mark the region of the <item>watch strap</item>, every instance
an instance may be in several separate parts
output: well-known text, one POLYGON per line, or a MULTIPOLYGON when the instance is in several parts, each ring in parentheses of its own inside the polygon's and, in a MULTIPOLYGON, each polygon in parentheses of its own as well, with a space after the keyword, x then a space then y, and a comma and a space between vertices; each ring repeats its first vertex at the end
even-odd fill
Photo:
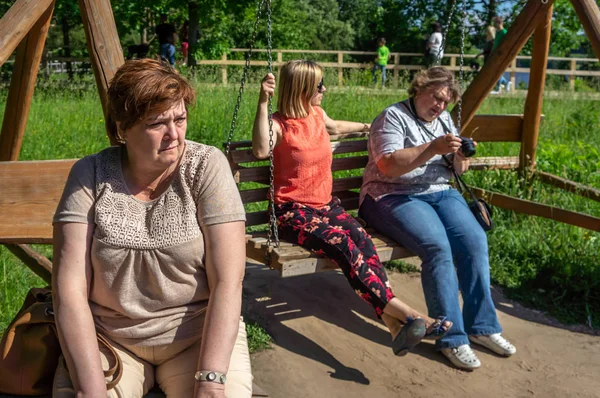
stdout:
POLYGON ((225 384, 227 378, 225 374, 216 371, 200 370, 202 371, 197 371, 194 377, 196 381, 201 381, 212 382, 220 384, 225 384))

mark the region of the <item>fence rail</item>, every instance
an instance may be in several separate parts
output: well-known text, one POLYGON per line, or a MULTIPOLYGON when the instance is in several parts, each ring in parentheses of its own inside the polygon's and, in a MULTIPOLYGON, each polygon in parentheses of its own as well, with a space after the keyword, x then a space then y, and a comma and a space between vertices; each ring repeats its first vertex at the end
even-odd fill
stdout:
MULTIPOLYGON (((377 52, 351 51, 312 50, 283 49, 272 49, 275 60, 272 65, 278 69, 284 63, 283 54, 319 54, 336 56, 337 62, 319 62, 324 68, 337 68, 338 74, 338 85, 344 85, 343 69, 371 69, 372 63, 368 62, 344 62, 344 56, 375 56, 377 52)), ((568 78, 570 91, 574 91, 577 77, 600 77, 600 70, 582 70, 577 68, 585 64, 598 63, 598 59, 589 58, 549 57, 548 61, 550 66, 557 62, 568 62, 569 69, 547 68, 546 75, 558 75, 568 78)), ((392 72, 392 87, 398 87, 400 71, 418 70, 424 67, 417 62, 424 55, 419 53, 405 53, 391 52, 390 56, 391 60, 386 69, 392 72), (415 60, 416 62, 401 63, 401 58, 415 60)), ((89 70, 89 60, 84 58, 48 57, 46 61, 42 63, 41 71, 48 73, 67 73, 67 63, 71 62, 73 73, 89 70)), ((221 80, 225 85, 228 80, 227 66, 241 66, 245 65, 245 60, 228 59, 228 54, 223 54, 220 60, 200 60, 196 62, 200 65, 212 65, 221 66, 221 80)), ((518 62, 531 60, 531 56, 517 56, 506 70, 510 75, 512 86, 516 88, 516 73, 530 73, 529 67, 517 66, 518 62)), ((449 70, 458 71, 459 67, 457 62, 460 58, 460 54, 444 54, 443 63, 449 70)), ((266 66, 268 62, 260 60, 251 60, 251 66, 266 66)), ((249 49, 235 48, 230 50, 231 53, 245 53, 249 49)), ((266 53, 267 49, 253 49, 253 53, 266 53)), ((476 58, 475 54, 465 54, 463 58, 470 59, 476 58)))
MULTIPOLYGON (((377 52, 351 51, 309 50, 284 49, 275 49, 271 51, 276 55, 276 59, 273 63, 273 67, 280 67, 283 63, 283 54, 320 54, 337 55, 337 62, 319 62, 320 65, 326 68, 338 68, 338 85, 343 85, 343 69, 368 69, 372 68, 372 63, 344 62, 344 55, 354 55, 375 56, 377 52)), ((558 75, 568 77, 570 90, 574 91, 576 78, 586 76, 600 77, 600 71, 579 70, 578 65, 589 63, 597 63, 599 59, 585 58, 555 57, 549 57, 548 61, 551 66, 554 61, 569 61, 569 69, 547 69, 547 75, 558 75)), ((422 58, 424 54, 416 53, 405 53, 391 52, 390 56, 391 60, 386 69, 393 72, 392 85, 398 87, 399 72, 406 70, 418 70, 424 67, 417 63, 400 64, 400 58, 422 58)), ((227 84, 227 66, 243 66, 245 61, 228 59, 226 54, 219 60, 200 60, 197 64, 206 65, 222 65, 222 82, 227 84)), ((530 69, 526 67, 518 67, 517 62, 523 60, 531 60, 531 56, 517 56, 506 71, 510 73, 511 86, 516 87, 516 73, 529 73, 530 69)), ((444 66, 453 71, 459 71, 460 67, 456 63, 460 58, 460 54, 444 54, 443 61, 444 66)), ((267 66, 267 61, 252 60, 250 65, 257 66, 267 66)), ((249 49, 230 49, 231 53, 247 52, 249 49)), ((465 54, 463 58, 472 59, 478 57, 474 54, 465 54)), ((256 53, 268 52, 266 49, 252 49, 256 53)))

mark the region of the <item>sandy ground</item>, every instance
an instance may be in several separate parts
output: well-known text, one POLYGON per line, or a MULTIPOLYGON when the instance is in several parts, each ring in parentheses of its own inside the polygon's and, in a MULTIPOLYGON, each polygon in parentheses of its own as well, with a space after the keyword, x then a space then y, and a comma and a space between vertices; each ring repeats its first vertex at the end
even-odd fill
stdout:
MULTIPOLYGON (((273 398, 318 397, 455 397, 600 397, 600 335, 582 326, 566 327, 536 311, 527 309, 503 297, 497 289, 492 290, 505 335, 516 345, 518 353, 510 358, 502 358, 482 348, 474 347, 483 365, 473 373, 452 368, 447 359, 435 351, 432 342, 424 342, 405 357, 395 357, 389 345, 391 338, 382 324, 376 319, 369 306, 357 297, 339 272, 333 272, 283 279, 275 272, 258 265, 248 264, 245 286, 245 305, 249 314, 274 337, 273 348, 253 355, 252 363, 255 382, 273 398)), ((419 274, 405 274, 391 273, 390 278, 396 294, 415 308, 425 312, 425 307, 419 274)))

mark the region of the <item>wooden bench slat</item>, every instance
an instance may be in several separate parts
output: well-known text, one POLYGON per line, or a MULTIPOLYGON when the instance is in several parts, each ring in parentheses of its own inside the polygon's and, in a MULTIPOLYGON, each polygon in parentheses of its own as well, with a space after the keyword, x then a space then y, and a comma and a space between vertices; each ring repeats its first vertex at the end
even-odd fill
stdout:
MULTIPOLYGON (((331 141, 332 152, 334 155, 358 152, 367 152, 367 139, 362 140, 346 141, 331 141)), ((230 151, 230 157, 234 164, 253 162, 269 161, 266 159, 258 159, 252 154, 252 149, 242 146, 230 151)))
POLYGON ((51 161, 26 161, 0 162, 0 243, 48 243, 52 241, 52 218, 61 196, 69 171, 76 160, 55 160, 51 161))
MULTIPOLYGON (((234 178, 237 183, 244 182, 258 182, 267 184, 269 183, 270 173, 269 166, 259 166, 257 167, 240 167, 233 172, 234 178)), ((332 162, 331 171, 351 170, 365 167, 368 161, 368 156, 364 155, 365 156, 360 156, 341 158, 335 158, 332 162)))

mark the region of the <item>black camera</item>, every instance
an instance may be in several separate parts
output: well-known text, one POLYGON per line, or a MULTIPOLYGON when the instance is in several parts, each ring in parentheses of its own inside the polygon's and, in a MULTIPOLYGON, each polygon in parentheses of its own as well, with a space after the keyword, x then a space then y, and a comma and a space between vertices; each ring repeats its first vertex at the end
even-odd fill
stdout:
POLYGON ((472 139, 464 137, 460 137, 461 141, 462 141, 460 149, 462 153, 465 157, 472 157, 476 152, 475 146, 472 139))

